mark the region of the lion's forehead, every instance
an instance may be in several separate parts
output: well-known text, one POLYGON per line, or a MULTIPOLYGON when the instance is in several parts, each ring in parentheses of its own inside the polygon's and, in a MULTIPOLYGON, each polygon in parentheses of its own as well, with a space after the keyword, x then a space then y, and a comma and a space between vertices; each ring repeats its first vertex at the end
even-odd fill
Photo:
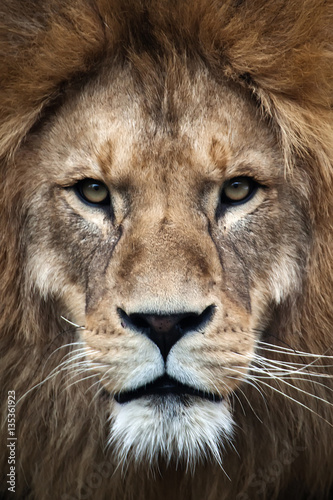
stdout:
MULTIPOLYGON (((249 167, 260 171, 259 176, 271 179, 279 178, 283 172, 283 164, 274 136, 260 119, 254 105, 226 84, 217 83, 204 72, 198 72, 195 78, 190 80, 184 69, 183 78, 178 80, 178 86, 170 90, 166 88, 161 96, 158 111, 147 108, 147 97, 135 85, 132 74, 128 70, 115 77, 106 76, 90 83, 83 93, 76 98, 71 98, 61 111, 50 133, 46 135, 46 140, 51 143, 54 157, 60 162, 57 174, 57 181, 62 175, 66 178, 77 174, 78 168, 85 176, 99 176, 115 185, 141 184, 141 188, 154 183, 155 188, 162 184, 165 191, 165 180, 177 187, 180 179, 185 180, 180 189, 202 180, 222 183, 226 175, 230 177, 249 167)), ((54 176, 52 161, 46 160, 45 176, 54 176)), ((146 93, 150 94, 148 81, 146 93)))

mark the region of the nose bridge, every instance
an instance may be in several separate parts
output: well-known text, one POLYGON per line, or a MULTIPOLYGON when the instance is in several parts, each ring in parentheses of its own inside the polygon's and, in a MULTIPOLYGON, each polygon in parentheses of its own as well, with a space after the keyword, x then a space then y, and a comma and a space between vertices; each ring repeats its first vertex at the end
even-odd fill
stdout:
POLYGON ((172 272, 177 272, 179 278, 186 276, 190 268, 194 273, 194 269, 200 267, 202 272, 207 272, 208 262, 208 257, 203 250, 205 234, 202 229, 197 227, 197 221, 194 221, 184 210, 180 213, 173 214, 170 209, 164 213, 163 217, 157 220, 151 231, 144 237, 147 250, 146 257, 148 265, 156 268, 163 269, 165 273, 172 272), (203 238, 200 240, 199 235, 203 238))
MULTIPOLYGON (((211 248, 209 252, 209 236, 188 213, 167 209, 158 212, 158 216, 151 218, 147 221, 144 215, 129 231, 122 244, 120 272, 125 279, 120 282, 120 287, 127 287, 133 306, 132 310, 142 310, 169 314, 185 311, 189 308, 195 312, 196 297, 204 297, 208 282, 212 280, 214 272, 211 268, 211 248)), ((198 314, 206 304, 198 304, 198 314)))

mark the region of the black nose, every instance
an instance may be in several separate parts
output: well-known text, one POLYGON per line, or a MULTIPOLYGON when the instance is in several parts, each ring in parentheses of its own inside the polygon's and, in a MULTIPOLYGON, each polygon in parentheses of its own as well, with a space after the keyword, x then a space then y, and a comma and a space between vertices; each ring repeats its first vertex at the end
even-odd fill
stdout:
POLYGON ((118 310, 123 326, 142 333, 149 337, 158 347, 165 361, 174 344, 184 335, 190 331, 200 331, 204 334, 204 329, 213 316, 214 307, 213 305, 206 308, 201 314, 190 312, 170 314, 166 315, 150 313, 133 313, 128 315, 121 309, 118 310))

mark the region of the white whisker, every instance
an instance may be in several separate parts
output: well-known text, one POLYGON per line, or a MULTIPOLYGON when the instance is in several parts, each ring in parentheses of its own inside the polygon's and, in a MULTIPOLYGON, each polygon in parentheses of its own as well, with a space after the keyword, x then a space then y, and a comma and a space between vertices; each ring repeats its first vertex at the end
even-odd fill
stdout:
MULTIPOLYGON (((269 352, 275 352, 281 354, 285 353, 287 355, 307 357, 314 357, 320 359, 322 358, 333 359, 333 355, 322 354, 305 352, 303 351, 299 351, 295 349, 270 344, 263 341, 258 340, 257 343, 259 344, 259 348, 269 352), (269 346, 267 347, 260 347, 262 346, 269 346)), ((329 351, 333 348, 331 347, 326 350, 327 353, 329 351)))
POLYGON ((61 316, 61 320, 62 319, 68 323, 69 324, 75 327, 76 328, 81 329, 85 329, 85 327, 83 326, 78 325, 64 317, 65 316, 61 316))
POLYGON ((275 387, 270 385, 265 382, 261 381, 260 383, 263 384, 272 390, 280 394, 286 398, 294 402, 302 407, 306 409, 324 421, 331 427, 333 427, 333 424, 331 423, 319 414, 309 407, 296 399, 285 393, 281 391, 275 387))

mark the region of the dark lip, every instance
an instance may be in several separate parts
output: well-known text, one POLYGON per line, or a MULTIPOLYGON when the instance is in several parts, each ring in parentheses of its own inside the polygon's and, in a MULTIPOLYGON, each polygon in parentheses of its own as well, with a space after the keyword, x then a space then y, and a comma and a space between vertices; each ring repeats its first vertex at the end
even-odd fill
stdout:
POLYGON ((219 402, 223 399, 221 396, 211 393, 202 391, 181 383, 167 375, 165 375, 152 382, 136 389, 132 391, 128 391, 115 394, 114 399, 121 404, 126 403, 138 398, 151 395, 163 396, 168 395, 185 395, 198 397, 215 402, 219 402))

